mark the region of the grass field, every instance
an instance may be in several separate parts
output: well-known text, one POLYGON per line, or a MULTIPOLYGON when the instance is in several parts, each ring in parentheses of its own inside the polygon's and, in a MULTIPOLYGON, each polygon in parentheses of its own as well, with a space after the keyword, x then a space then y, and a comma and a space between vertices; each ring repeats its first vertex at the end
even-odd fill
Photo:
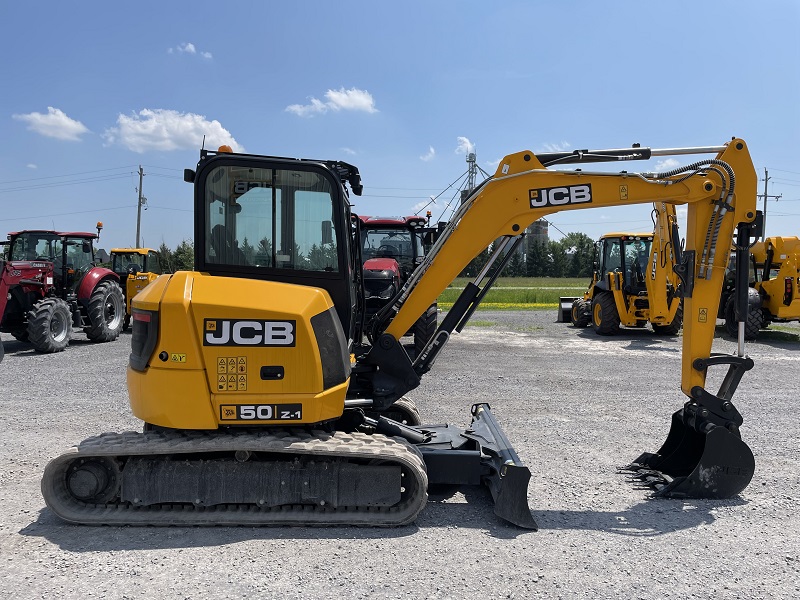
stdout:
MULTIPOLYGON (((588 278, 499 278, 479 306, 477 310, 496 310, 547 309, 556 307, 561 296, 581 296, 588 286, 588 278)), ((439 296, 438 303, 440 308, 447 309, 451 307, 463 288, 472 279, 464 278, 458 278, 439 296)))

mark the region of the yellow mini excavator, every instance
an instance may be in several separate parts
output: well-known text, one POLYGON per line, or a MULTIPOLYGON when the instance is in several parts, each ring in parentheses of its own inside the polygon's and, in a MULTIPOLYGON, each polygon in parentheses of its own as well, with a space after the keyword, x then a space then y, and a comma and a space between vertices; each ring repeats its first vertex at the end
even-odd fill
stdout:
POLYGON ((413 522, 426 503, 428 484, 488 485, 497 515, 521 527, 536 529, 526 498, 530 475, 485 402, 472 405, 470 426, 425 425, 406 393, 417 387, 454 331, 459 331, 502 269, 502 260, 488 266, 465 289, 423 350, 411 359, 399 340, 477 253, 498 237, 508 258, 530 223, 555 212, 660 201, 688 206, 687 242, 677 271, 683 279, 684 325, 681 387, 688 400, 673 416, 671 430, 659 451, 640 455, 626 469, 660 497, 729 498, 748 486, 754 471, 753 454, 738 433, 742 419, 731 398, 751 360, 742 351, 726 356, 711 352, 717 306, 736 228, 737 253, 746 253, 756 212, 756 176, 745 142, 737 138, 721 146, 656 150, 643 147, 541 154, 525 151, 505 156, 495 174, 467 197, 421 264, 389 303, 366 320, 359 219, 352 214, 347 185, 356 196, 363 190, 358 170, 348 163, 230 153, 230 148, 202 152, 197 167, 184 175, 195 187, 195 271, 163 275, 132 299, 133 332, 127 379, 132 412, 144 422, 143 433, 105 433, 85 440, 47 465, 41 485, 46 504, 63 520, 80 524, 231 525, 335 525, 396 526, 413 522), (585 164, 711 153, 712 157, 662 173, 607 172, 584 168, 585 164), (720 366, 728 370, 717 394, 705 390, 707 369, 720 366), (580 164, 575 170, 550 170, 550 165, 580 164))

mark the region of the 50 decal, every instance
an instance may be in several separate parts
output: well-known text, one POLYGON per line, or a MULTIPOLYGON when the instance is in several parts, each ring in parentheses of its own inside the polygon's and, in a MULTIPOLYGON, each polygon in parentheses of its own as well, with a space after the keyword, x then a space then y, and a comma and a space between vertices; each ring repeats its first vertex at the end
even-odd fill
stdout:
POLYGON ((571 204, 592 203, 592 195, 591 184, 584 185, 580 185, 534 189, 529 189, 530 209, 539 208, 547 206, 561 206, 571 204))
POLYGON ((291 347, 295 346, 296 340, 295 336, 296 324, 294 320, 281 321, 234 319, 204 319, 204 327, 203 346, 282 346, 291 347))
POLYGON ((220 406, 220 416, 222 421, 239 420, 300 420, 302 417, 302 404, 283 404, 237 405, 225 404, 220 406))

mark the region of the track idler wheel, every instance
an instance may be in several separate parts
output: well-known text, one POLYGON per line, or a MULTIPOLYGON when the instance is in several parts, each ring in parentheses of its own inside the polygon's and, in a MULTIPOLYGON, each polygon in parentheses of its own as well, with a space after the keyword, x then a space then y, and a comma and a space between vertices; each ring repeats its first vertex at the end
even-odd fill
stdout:
POLYGON ((73 497, 83 502, 94 504, 103 504, 117 497, 120 485, 120 470, 112 459, 104 457, 93 457, 91 458, 75 460, 69 467, 65 476, 66 489, 73 497))
POLYGON ((734 497, 747 487, 754 475, 755 463, 752 451, 741 439, 736 425, 731 423, 727 426, 704 422, 698 428, 684 409, 673 414, 671 429, 662 447, 655 453, 644 453, 620 471, 632 474, 633 480, 641 483, 645 487, 652 488, 654 497, 713 499, 725 499, 734 497))

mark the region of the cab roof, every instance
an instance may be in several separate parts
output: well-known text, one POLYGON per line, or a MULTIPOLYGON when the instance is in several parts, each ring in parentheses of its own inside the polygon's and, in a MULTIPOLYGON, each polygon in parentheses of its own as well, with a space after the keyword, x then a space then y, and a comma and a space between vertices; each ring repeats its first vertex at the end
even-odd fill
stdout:
POLYGON ((401 217, 403 216, 370 216, 358 215, 363 224, 370 226, 392 226, 397 227, 420 226, 427 224, 427 218, 417 215, 401 217))
POLYGON ((112 254, 118 253, 119 254, 129 254, 133 253, 141 255, 146 255, 150 252, 155 252, 155 250, 150 248, 112 248, 110 252, 112 254))
POLYGON ((37 230, 23 230, 16 232, 10 232, 8 235, 9 238, 26 234, 47 234, 62 237, 76 237, 97 239, 98 235, 96 233, 86 232, 63 232, 51 230, 37 230))

